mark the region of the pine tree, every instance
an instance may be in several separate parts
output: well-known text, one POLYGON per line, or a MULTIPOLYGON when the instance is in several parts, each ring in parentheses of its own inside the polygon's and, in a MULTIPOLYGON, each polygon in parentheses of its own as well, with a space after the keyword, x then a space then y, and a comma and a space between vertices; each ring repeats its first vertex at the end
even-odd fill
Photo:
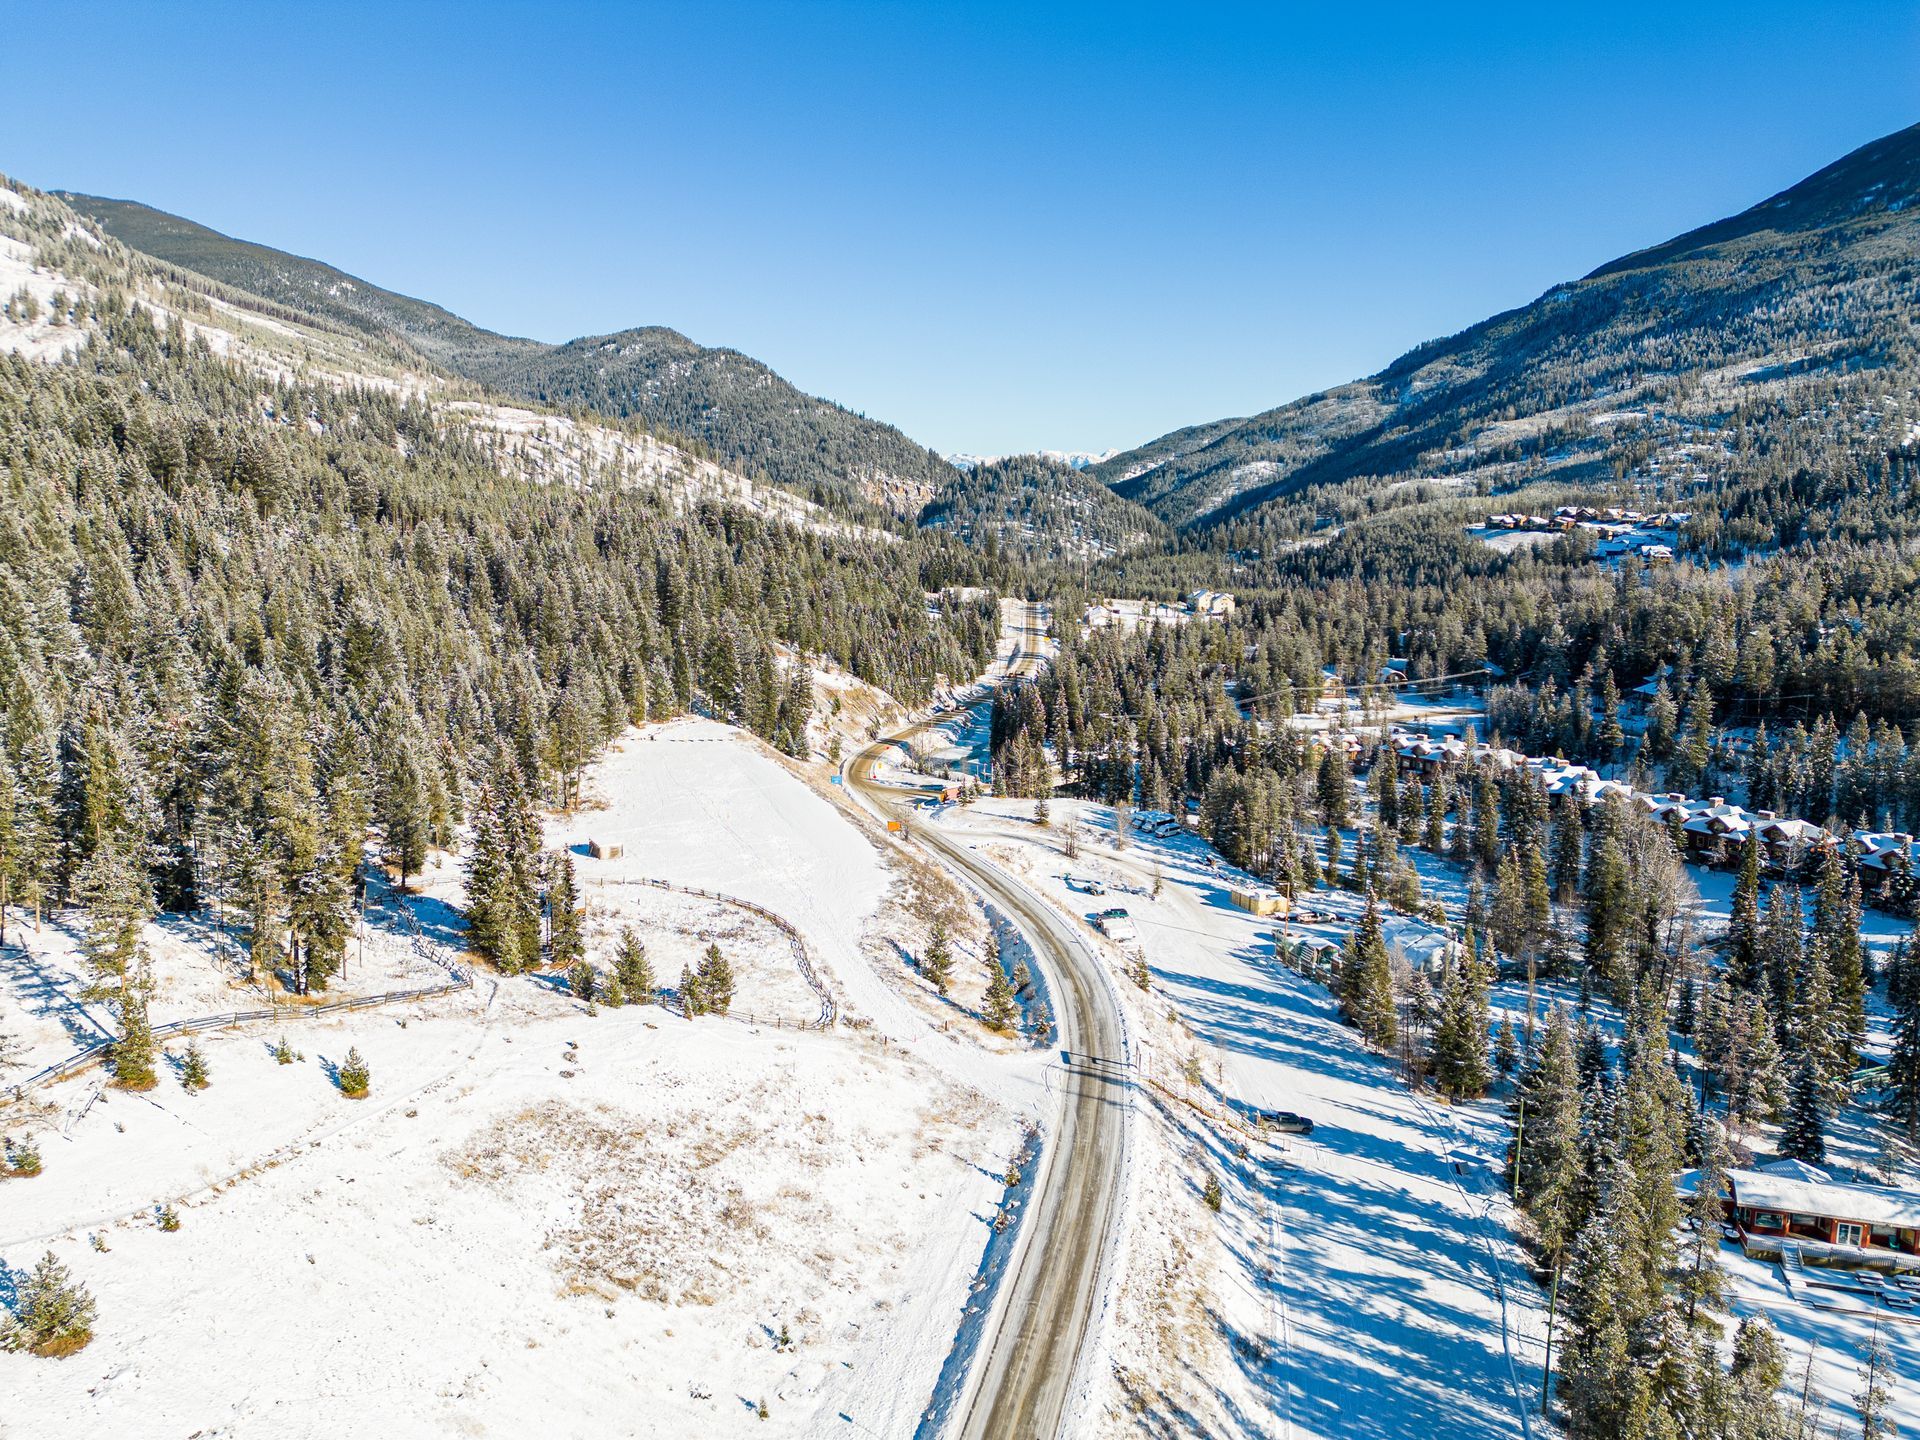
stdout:
POLYGON ((180 1079, 182 1086, 190 1091, 203 1090, 210 1082, 210 1077, 203 1053, 195 1040, 189 1040, 180 1066, 180 1079))
POLYGON ((1876 1317, 1860 1371, 1861 1388, 1855 1395, 1856 1412, 1861 1422, 1861 1440, 1893 1440, 1898 1431, 1897 1423, 1887 1414, 1892 1395, 1888 1384, 1897 1380, 1890 1351, 1881 1335, 1880 1322, 1876 1317))
POLYGON ((1780 1152, 1783 1157, 1801 1160, 1814 1165, 1824 1164, 1826 1159, 1825 1130, 1825 1106, 1818 1062, 1810 1057, 1802 1057, 1793 1075, 1787 1112, 1780 1136, 1780 1152))
POLYGON ((1343 1017, 1377 1048, 1391 1051, 1397 1039, 1397 1022, 1390 959, 1383 937, 1382 922, 1377 901, 1370 893, 1361 922, 1349 939, 1340 975, 1340 995, 1343 1017))
POLYGON ((88 1289, 50 1252, 45 1253, 20 1288, 13 1316, 0 1333, 7 1349, 23 1349, 40 1356, 59 1357, 73 1354, 90 1342, 97 1307, 88 1289))
POLYGON ((1495 1064, 1502 1078, 1511 1079, 1519 1060, 1519 1049, 1513 1029, 1507 1017, 1503 1015, 1495 1031, 1495 1064))
POLYGON ((1893 1046, 1888 1067, 1894 1114, 1904 1128, 1908 1144, 1920 1143, 1920 955, 1910 941, 1902 941, 1889 964, 1887 982, 1888 998, 1893 1014, 1893 1046))
POLYGON ((570 974, 585 960, 585 941, 572 857, 562 852, 550 858, 548 866, 549 964, 570 974))
POLYGON ((383 856, 397 873, 399 887, 404 891, 409 876, 420 873, 426 864, 430 834, 427 783, 412 740, 402 732, 389 735, 390 753, 375 807, 383 834, 383 856))
POLYGON ((591 963, 584 959, 578 959, 569 966, 566 973, 569 989, 573 996, 592 1009, 599 993, 598 975, 591 963))
POLYGON ((538 965, 540 954, 540 909, 538 893, 538 831, 516 763, 503 753, 476 794, 473 845, 467 868, 469 942, 474 951, 506 973, 517 973, 538 965))
POLYGON ((945 919, 937 915, 932 923, 921 967, 923 972, 933 983, 939 994, 944 997, 949 993, 953 959, 945 919))
POLYGON ((1448 967, 1433 1043, 1433 1072, 1437 1087, 1454 1102, 1483 1095, 1490 1080, 1487 1061, 1485 1000, 1474 982, 1472 965, 1464 958, 1448 967))
POLYGON ((1762 960, 1760 911, 1759 907, 1760 843, 1756 836, 1749 835, 1741 850, 1741 862, 1732 897, 1730 917, 1726 936, 1729 980, 1738 988, 1751 991, 1759 989, 1765 982, 1762 960))
POLYGON ((371 1080, 370 1069, 356 1047, 350 1047, 348 1055, 338 1068, 335 1080, 341 1093, 349 1098, 364 1098, 370 1092, 371 1080))
POLYGON ((1695 1187, 1686 1208, 1691 1231, 1679 1279, 1681 1292, 1686 1301, 1686 1322, 1692 1327, 1698 1307, 1715 1305, 1721 1297, 1725 1280, 1718 1261, 1720 1228, 1724 1218, 1723 1196, 1726 1188, 1723 1147, 1716 1129, 1703 1121, 1700 1127, 1702 1150, 1696 1167, 1695 1187))
POLYGON ((727 1014, 734 996, 735 983, 731 967, 717 943, 710 943, 703 955, 697 978, 704 1008, 720 1015, 727 1014))
POLYGON ((1830 847, 1824 854, 1813 897, 1812 938, 1824 943, 1825 952, 1843 1022, 1845 1041, 1844 1065, 1848 1065, 1866 1036, 1866 972, 1860 940, 1861 906, 1858 879, 1844 866, 1837 847, 1830 847))
POLYGON ((1317 775, 1316 796, 1323 824, 1331 830, 1343 827, 1349 823, 1351 806, 1351 778, 1344 752, 1338 745, 1331 743, 1323 747, 1317 775))
POLYGON ((993 1029, 1004 1032, 1012 1028, 1018 1016, 1018 1009, 1006 973, 996 957, 989 962, 990 977, 984 1003, 985 1020, 993 1029))
POLYGON ((684 1014, 690 1019, 705 1013, 707 1008, 700 979, 691 968, 683 965, 678 988, 684 1014))
POLYGON ((122 1028, 113 1050, 116 1086, 137 1090, 150 1089, 156 1082, 152 1037, 147 1021, 147 1004, 153 988, 150 966, 139 937, 153 910, 152 890, 144 870, 133 862, 111 837, 101 839, 80 874, 75 891, 86 916, 81 948, 91 974, 86 996, 112 1005, 122 1028))
POLYGON ((1583 1218, 1579 1206, 1581 1119, 1580 1075, 1571 1024, 1563 1008, 1555 1006, 1549 1013, 1540 1044, 1521 1081, 1514 1109, 1521 1124, 1515 1156, 1518 1192, 1534 1220, 1544 1248, 1550 1257, 1559 1257, 1571 1243, 1583 1218))
POLYGON ((616 955, 615 970, 629 1003, 640 1004, 651 1003, 657 987, 655 976, 643 944, 632 928, 623 928, 616 955))

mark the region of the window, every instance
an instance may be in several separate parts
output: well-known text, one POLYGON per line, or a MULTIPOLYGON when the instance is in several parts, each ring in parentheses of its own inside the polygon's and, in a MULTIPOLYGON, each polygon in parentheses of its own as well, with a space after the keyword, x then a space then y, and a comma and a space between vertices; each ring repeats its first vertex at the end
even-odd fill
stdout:
POLYGON ((1836 1224, 1835 1235, 1835 1243, 1856 1246, 1861 1245, 1864 1232, 1864 1228, 1861 1224, 1843 1222, 1836 1224))

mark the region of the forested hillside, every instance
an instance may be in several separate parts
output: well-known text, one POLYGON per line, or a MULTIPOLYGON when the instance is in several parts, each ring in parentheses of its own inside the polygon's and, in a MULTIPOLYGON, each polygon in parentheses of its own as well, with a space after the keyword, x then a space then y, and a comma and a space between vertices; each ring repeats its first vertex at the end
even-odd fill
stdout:
POLYGON ((132 248, 317 319, 405 343, 450 372, 536 403, 640 420, 651 429, 696 440, 730 467, 845 511, 911 517, 954 472, 951 466, 895 429, 798 390, 765 366, 737 351, 704 347, 665 327, 645 327, 553 345, 494 334, 430 304, 382 289, 330 266, 225 236, 187 220, 132 202, 69 193, 63 198, 132 248))
POLYGON ((1615 478, 1621 453, 1656 440, 1663 430, 1781 401, 1800 377, 1831 380, 1843 395, 1888 373, 1912 375, 1916 362, 1916 263, 1920 250, 1920 130, 1919 125, 1872 143, 1745 213, 1612 263, 1527 305, 1411 351, 1377 375, 1254 416, 1182 430, 1098 466, 1098 476, 1176 524, 1213 523, 1255 511, 1262 503, 1354 477, 1462 477, 1498 487, 1547 474, 1579 482, 1615 478))
MULTIPOLYGON (((364 835, 376 823, 403 873, 464 821, 519 834, 534 797, 561 794, 596 748, 629 722, 703 709, 798 751, 813 704, 810 663, 829 660, 902 697, 925 697, 938 676, 970 677, 990 658, 999 627, 994 602, 930 601, 930 592, 986 578, 976 557, 938 536, 885 541, 887 564, 874 564, 874 539, 697 500, 666 484, 539 484, 507 474, 494 439, 451 412, 382 384, 306 383, 223 359, 177 312, 158 318, 138 259, 75 234, 59 206, 27 194, 0 218, 71 272, 53 301, 76 346, 65 364, 0 354, 0 861, 13 896, 84 897, 95 912, 140 917, 155 904, 185 910, 213 893, 249 914, 257 947, 287 935, 301 986, 321 986, 339 958, 364 835)), ((44 304, 27 287, 7 302, 8 326, 49 324, 44 304)), ((538 903, 530 888, 507 897, 520 922, 538 903)), ((137 994, 121 985, 125 1019, 137 1026, 137 994)), ((125 976, 133 950, 105 959, 125 976)))
POLYGON ((1166 537, 1166 526, 1148 511, 1121 498, 1071 464, 1040 455, 1024 455, 979 463, 948 480, 918 517, 921 526, 946 530, 981 548, 1038 558, 1089 559, 1135 549, 1166 537))

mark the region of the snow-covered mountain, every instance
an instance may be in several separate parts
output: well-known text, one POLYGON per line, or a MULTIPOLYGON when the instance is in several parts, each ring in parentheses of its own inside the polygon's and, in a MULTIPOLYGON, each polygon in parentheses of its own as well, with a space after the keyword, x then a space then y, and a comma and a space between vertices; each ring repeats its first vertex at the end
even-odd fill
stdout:
MULTIPOLYGON (((1120 453, 1116 447, 1101 451, 1045 449, 1028 453, 1081 470, 1088 469, 1105 461, 1120 453)), ((962 452, 943 455, 946 461, 957 468, 970 471, 984 465, 996 463, 1017 456, 1007 455, 982 455, 962 452)))

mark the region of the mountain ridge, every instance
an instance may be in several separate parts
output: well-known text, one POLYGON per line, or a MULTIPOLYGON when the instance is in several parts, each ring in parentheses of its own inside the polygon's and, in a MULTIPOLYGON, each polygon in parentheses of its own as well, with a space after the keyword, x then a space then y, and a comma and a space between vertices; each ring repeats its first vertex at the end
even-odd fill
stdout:
POLYGON ((554 344, 491 332, 438 305, 395 292, 326 263, 234 237, 137 201, 54 190, 59 198, 128 246, 157 259, 352 330, 407 344, 440 368, 516 397, 548 405, 577 406, 643 422, 698 441, 737 470, 845 511, 912 519, 954 471, 946 461, 896 428, 801 390, 738 349, 705 346, 666 326, 639 326, 554 344))
POLYGON ((1762 385, 1808 373, 1914 364, 1908 295, 1920 238, 1920 124, 1870 142, 1754 207, 1619 259, 1456 333, 1419 344, 1376 373, 1248 416, 1186 426, 1095 466, 1096 478, 1180 528, 1221 524, 1322 482, 1475 473, 1497 487, 1526 469, 1590 477, 1608 447, 1594 434, 1595 417, 1649 405, 1665 416, 1687 390, 1725 392, 1737 380, 1762 385))

